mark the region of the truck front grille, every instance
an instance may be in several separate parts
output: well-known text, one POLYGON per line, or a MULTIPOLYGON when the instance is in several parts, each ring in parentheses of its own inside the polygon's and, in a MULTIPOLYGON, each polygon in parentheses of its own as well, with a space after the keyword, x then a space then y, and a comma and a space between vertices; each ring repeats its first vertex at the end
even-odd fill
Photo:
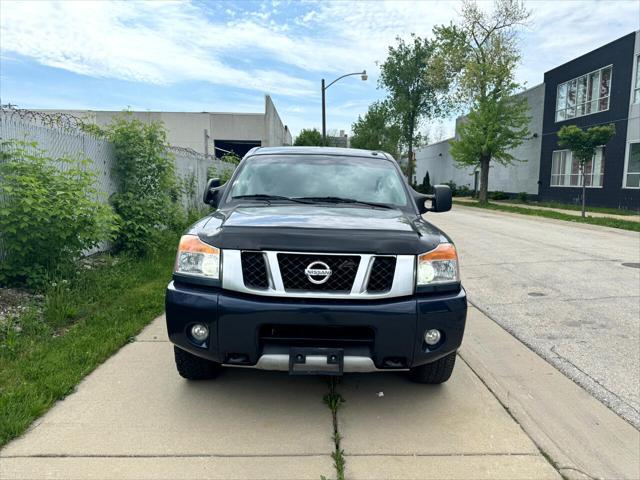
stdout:
POLYGON ((327 255, 299 254, 279 253, 277 257, 281 275, 285 290, 351 292, 360 261, 360 256, 327 255), (321 262, 327 265, 331 270, 331 274, 325 282, 320 284, 311 282, 304 271, 315 262, 321 262))
POLYGON ((258 288, 263 289, 269 286, 266 264, 264 254, 261 252, 242 252, 241 256, 242 272, 245 286, 252 288, 258 288))
POLYGON ((373 265, 371 269, 370 275, 367 288, 367 292, 376 293, 386 292, 391 290, 395 273, 396 265, 396 257, 375 257, 373 265))
POLYGON ((415 255, 377 255, 373 253, 337 253, 242 250, 224 249, 222 257, 222 289, 256 295, 286 298, 296 298, 360 300, 402 297, 412 295, 415 291, 415 255))

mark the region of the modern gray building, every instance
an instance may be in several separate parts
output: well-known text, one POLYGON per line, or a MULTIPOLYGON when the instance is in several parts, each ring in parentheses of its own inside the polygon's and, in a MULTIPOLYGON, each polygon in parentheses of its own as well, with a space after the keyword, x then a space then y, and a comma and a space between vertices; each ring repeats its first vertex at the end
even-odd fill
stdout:
MULTIPOLYGON (((513 156, 519 161, 509 166, 503 166, 495 162, 491 163, 489 175, 489 187, 491 191, 502 191, 512 193, 525 192, 530 195, 538 195, 539 166, 541 149, 543 113, 545 88, 543 83, 518 94, 527 99, 530 109, 529 113, 531 117, 529 125, 530 137, 524 141, 522 145, 512 151, 513 156)), ((449 142, 456 137, 452 137, 426 146, 416 151, 416 170, 414 182, 420 184, 428 170, 431 184, 438 184, 452 181, 460 186, 464 185, 473 190, 479 187, 479 168, 469 167, 459 167, 450 155, 449 142)), ((457 127, 464 117, 459 117, 456 122, 457 127)))
MULTIPOLYGON (((265 95, 265 107, 263 113, 188 112, 131 111, 135 117, 145 122, 162 121, 167 130, 168 140, 171 145, 192 149, 203 154, 215 155, 219 157, 227 151, 232 151, 241 156, 255 146, 274 146, 291 145, 292 139, 289 129, 282 121, 269 95, 265 95)), ((111 122, 114 116, 121 115, 122 111, 66 110, 55 110, 55 112, 71 114, 86 119, 99 125, 105 125, 111 122)), ((50 113, 54 110, 41 110, 50 113)))
MULTIPOLYGON (((524 162, 504 167, 492 162, 489 177, 489 190, 512 194, 526 192, 542 201, 554 201, 566 203, 580 203, 582 193, 582 177, 578 161, 570 151, 558 145, 557 133, 563 125, 576 125, 584 130, 597 125, 615 124, 616 133, 606 146, 599 148, 591 161, 586 163, 584 179, 588 192, 585 199, 589 205, 640 210, 640 31, 635 31, 544 73, 544 83, 521 93, 528 100, 531 118, 529 129, 533 135, 511 154, 524 162)), ((427 170, 432 184, 452 181, 459 185, 465 185, 473 190, 479 176, 474 168, 457 168, 449 151, 449 139, 426 146, 416 152, 416 183, 421 183, 427 170)))

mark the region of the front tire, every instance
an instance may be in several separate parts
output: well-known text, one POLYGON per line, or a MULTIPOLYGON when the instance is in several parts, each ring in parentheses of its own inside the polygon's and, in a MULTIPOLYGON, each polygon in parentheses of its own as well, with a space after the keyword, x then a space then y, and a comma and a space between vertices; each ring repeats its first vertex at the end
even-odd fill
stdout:
POLYGON ((454 368, 456 357, 456 352, 453 352, 434 362, 416 367, 410 369, 410 379, 416 383, 431 384, 440 384, 446 382, 450 377, 454 368))
POLYGON ((179 348, 174 345, 174 352, 176 367, 179 374, 184 378, 191 380, 202 380, 214 378, 218 375, 222 367, 221 364, 199 357, 179 348))

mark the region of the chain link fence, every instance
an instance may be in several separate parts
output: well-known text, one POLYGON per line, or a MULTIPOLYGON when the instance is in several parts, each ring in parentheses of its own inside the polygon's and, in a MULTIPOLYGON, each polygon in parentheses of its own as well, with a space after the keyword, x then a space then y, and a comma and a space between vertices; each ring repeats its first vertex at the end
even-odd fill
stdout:
MULTIPOLYGON (((79 129, 80 120, 64 117, 57 128, 51 128, 56 125, 53 119, 47 119, 46 115, 35 112, 18 114, 19 110, 4 110, 0 111, 0 141, 17 140, 36 143, 35 147, 27 148, 44 150, 52 158, 66 157, 87 159, 91 162, 89 167, 96 175, 98 188, 108 196, 115 193, 117 187, 113 172, 115 164, 115 151, 113 145, 103 139, 97 138, 79 129)), ((178 179, 185 188, 184 208, 199 207, 210 171, 232 171, 236 166, 202 154, 191 149, 180 147, 172 147, 168 150, 175 162, 175 168, 178 179)), ((65 168, 62 163, 60 168, 65 168)))
MULTIPOLYGON (((88 168, 96 174, 96 188, 105 194, 105 198, 116 192, 117 184, 113 172, 115 165, 115 148, 110 142, 81 131, 82 120, 69 115, 61 116, 3 107, 0 110, 0 141, 17 140, 36 144, 25 148, 33 151, 42 150, 51 158, 66 157, 89 160, 88 168)), ((168 152, 175 161, 175 171, 183 191, 182 201, 184 209, 201 208, 203 194, 209 174, 216 174, 220 172, 232 172, 236 166, 211 157, 207 157, 191 149, 179 147, 171 147, 168 152)), ((60 168, 68 168, 61 161, 60 168)), ((0 196, 0 205, 3 200, 0 196)), ((0 259, 2 254, 0 247, 0 259)))

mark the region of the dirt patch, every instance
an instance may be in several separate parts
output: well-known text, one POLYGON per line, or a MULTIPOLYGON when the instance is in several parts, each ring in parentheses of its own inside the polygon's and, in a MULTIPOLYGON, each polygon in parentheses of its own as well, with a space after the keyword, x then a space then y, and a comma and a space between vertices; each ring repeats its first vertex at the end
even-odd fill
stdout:
POLYGON ((4 326, 8 319, 11 317, 19 316, 25 312, 30 305, 39 304, 43 303, 44 297, 42 294, 36 294, 25 290, 10 288, 0 288, 0 326, 4 326))

